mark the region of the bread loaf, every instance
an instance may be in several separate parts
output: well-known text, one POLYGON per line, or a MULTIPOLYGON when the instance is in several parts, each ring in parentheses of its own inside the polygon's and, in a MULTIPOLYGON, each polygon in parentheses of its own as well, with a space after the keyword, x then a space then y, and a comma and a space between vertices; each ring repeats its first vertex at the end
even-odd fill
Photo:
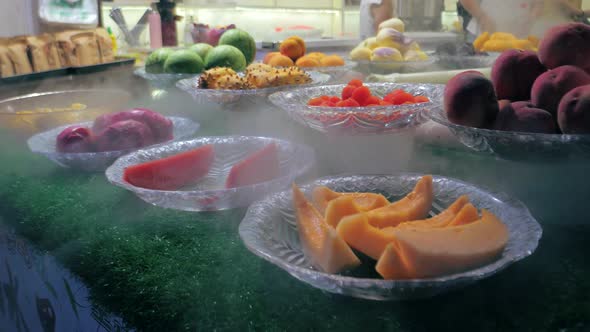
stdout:
POLYGON ((59 56, 61 65, 65 67, 79 66, 78 59, 75 54, 75 46, 70 37, 80 32, 76 31, 64 31, 55 34, 56 44, 57 42, 58 52, 59 56))
POLYGON ((102 28, 97 28, 95 31, 99 47, 101 58, 101 63, 105 63, 112 62, 116 59, 114 54, 112 41, 110 36, 106 29, 102 28))
POLYGON ((5 39, 0 39, 0 77, 9 77, 15 75, 14 67, 13 66, 12 62, 9 57, 8 54, 7 40, 5 39))
POLYGON ((16 75, 29 74, 33 72, 33 69, 30 62, 28 54, 28 47, 26 37, 12 37, 8 42, 8 58, 12 61, 16 75))
POLYGON ((72 35, 71 39, 74 44, 75 48, 75 54, 78 60, 79 66, 87 66, 99 64, 101 61, 99 48, 95 32, 89 32, 84 32, 72 35))

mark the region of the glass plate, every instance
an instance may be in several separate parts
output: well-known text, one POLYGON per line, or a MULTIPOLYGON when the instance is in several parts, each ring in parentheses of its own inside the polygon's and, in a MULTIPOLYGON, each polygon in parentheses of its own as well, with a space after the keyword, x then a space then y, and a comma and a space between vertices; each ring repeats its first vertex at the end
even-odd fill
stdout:
MULTIPOLYGON (((135 150, 125 150, 101 152, 77 153, 61 153, 56 151, 56 137, 66 128, 73 124, 63 126, 32 136, 27 142, 29 147, 32 152, 43 155, 61 166, 71 168, 94 172, 99 171, 103 171, 114 162, 117 158, 135 150)), ((184 139, 190 137, 196 133, 201 125, 189 119, 176 117, 168 117, 173 123, 173 132, 174 140, 184 139)), ((91 127, 94 122, 86 122, 78 124, 81 125, 91 127)))
POLYGON ((462 69, 471 69, 492 67, 498 57, 489 55, 485 56, 484 55, 476 56, 449 55, 438 55, 436 61, 436 65, 441 67, 445 69, 453 70, 462 69))
POLYGON ((305 126, 324 133, 357 135, 393 133, 415 127, 424 122, 425 118, 420 116, 421 111, 440 107, 444 90, 444 85, 424 84, 376 83, 366 83, 365 85, 370 88, 372 94, 381 97, 396 89, 402 89, 415 95, 425 95, 432 101, 425 103, 400 105, 365 107, 349 107, 343 108, 310 106, 306 105, 310 99, 323 95, 340 96, 345 85, 334 85, 295 89, 290 91, 277 92, 270 96, 269 100, 275 105, 286 111, 291 118, 305 126))
POLYGON ((527 160, 532 158, 541 159, 557 160, 558 157, 590 155, 590 135, 541 134, 537 133, 515 132, 493 130, 476 128, 455 124, 449 121, 443 107, 437 107, 425 112, 424 116, 429 118, 438 123, 448 127, 461 143, 475 151, 489 153, 505 159, 520 159, 527 160))
POLYGON ((199 74, 178 74, 164 73, 158 74, 150 73, 146 72, 145 67, 139 67, 134 72, 135 75, 143 78, 149 81, 156 87, 169 87, 173 86, 178 81, 182 79, 188 79, 201 75, 199 74))
POLYGON ((309 147, 274 138, 239 136, 228 136, 224 137, 203 137, 190 141, 176 142, 137 152, 119 158, 105 173, 110 182, 133 192, 143 200, 154 205, 163 207, 189 211, 214 211, 248 206, 252 202, 272 193, 283 189, 298 177, 308 171, 315 164, 315 156, 313 150, 309 147), (196 184, 177 191, 170 191, 152 190, 134 186, 123 180, 124 169, 129 166, 161 158, 209 144, 214 144, 215 158, 208 174, 196 184), (272 180, 252 185, 228 189, 224 187, 226 178, 232 166, 249 155, 272 142, 278 144, 280 168, 280 176, 272 180))
POLYGON ((403 73, 422 72, 431 69, 436 62, 436 56, 430 55, 427 60, 419 61, 382 61, 360 60, 351 60, 358 65, 360 71, 368 71, 369 73, 380 74, 403 73))
POLYGON ((356 65, 357 64, 351 61, 345 61, 345 65, 341 66, 315 67, 313 69, 321 73, 327 74, 331 76, 331 81, 335 81, 338 80, 348 73, 353 70, 356 65))
MULTIPOLYGON (((290 191, 274 194, 251 206, 239 227, 239 234, 248 249, 255 254, 285 270, 299 280, 328 292, 360 298, 376 300, 404 300, 431 297, 441 293, 467 285, 497 273, 511 264, 530 255, 535 251, 542 234, 542 228, 522 203, 503 194, 490 193, 475 186, 458 180, 434 175, 434 187, 435 199, 431 213, 438 213, 464 194, 469 195, 471 201, 478 209, 485 208, 498 216, 509 228, 509 240, 504 251, 496 261, 476 269, 436 278, 392 281, 372 277, 322 273, 314 268, 303 253, 300 244, 292 204, 292 196, 290 191)), ((411 191, 421 175, 415 174, 401 174, 399 175, 378 175, 338 176, 319 179, 308 185, 302 186, 302 190, 310 197, 311 190, 316 186, 327 186, 339 192, 377 192, 383 194, 390 200, 398 200, 411 191)))
MULTIPOLYGON (((275 92, 294 88, 296 86, 290 85, 260 89, 238 90, 226 90, 204 89, 198 88, 200 78, 196 77, 191 79, 184 79, 177 82, 176 86, 180 89, 191 94, 194 100, 200 103, 216 103, 221 104, 228 108, 242 109, 247 108, 248 104, 253 105, 262 104, 266 103, 268 95, 275 92)), ((319 85, 327 83, 330 79, 330 75, 323 73, 312 71, 308 72, 312 80, 311 84, 297 85, 297 87, 319 85)))

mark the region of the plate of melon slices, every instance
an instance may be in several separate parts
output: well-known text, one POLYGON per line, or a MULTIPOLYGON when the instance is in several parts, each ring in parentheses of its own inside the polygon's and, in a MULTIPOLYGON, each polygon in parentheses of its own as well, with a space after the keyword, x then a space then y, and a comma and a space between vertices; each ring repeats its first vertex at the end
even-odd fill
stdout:
POLYGON ((221 136, 217 137, 202 137, 187 141, 178 141, 147 149, 140 150, 117 159, 106 171, 107 179, 113 184, 131 191, 146 202, 161 207, 189 211, 213 211, 245 207, 269 194, 283 190, 295 179, 309 170, 315 164, 315 155, 313 149, 307 146, 273 138, 249 136, 221 136))
POLYGON ((249 250, 258 256, 280 267, 296 278, 312 286, 328 292, 371 300, 405 300, 431 297, 470 284, 499 272, 508 266, 532 254, 536 249, 542 234, 542 228, 523 203, 504 194, 491 192, 462 181, 446 177, 406 173, 398 175, 353 175, 326 177, 300 187, 293 183, 292 190, 271 195, 251 205, 239 228, 240 236, 249 250))

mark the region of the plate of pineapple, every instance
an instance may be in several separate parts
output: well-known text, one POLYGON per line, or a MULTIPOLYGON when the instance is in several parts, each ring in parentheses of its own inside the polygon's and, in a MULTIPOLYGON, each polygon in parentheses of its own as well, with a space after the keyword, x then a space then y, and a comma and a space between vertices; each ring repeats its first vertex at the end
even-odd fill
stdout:
POLYGON ((267 102, 267 96, 275 92, 284 90, 294 87, 319 85, 327 83, 331 75, 313 71, 306 71, 297 67, 289 67, 279 68, 261 63, 253 63, 246 68, 244 72, 237 72, 228 67, 218 67, 207 70, 198 77, 177 81, 176 87, 190 94, 194 100, 200 103, 217 103, 226 106, 240 103, 240 110, 247 103, 259 104, 267 102))

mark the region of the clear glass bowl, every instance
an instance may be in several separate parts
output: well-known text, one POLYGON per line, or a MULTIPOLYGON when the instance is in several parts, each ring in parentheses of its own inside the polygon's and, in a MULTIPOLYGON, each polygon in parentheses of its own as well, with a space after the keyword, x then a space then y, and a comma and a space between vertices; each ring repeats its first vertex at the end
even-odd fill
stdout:
POLYGON ((34 134, 67 124, 73 124, 92 120, 102 114, 121 110, 132 98, 131 94, 125 91, 117 90, 85 89, 73 90, 42 92, 29 94, 11 98, 0 100, 0 127, 10 130, 22 135, 26 138, 34 134), (84 105, 79 109, 71 108, 74 103, 84 105), (52 109, 68 109, 66 110, 48 111, 52 109))
POLYGON ((430 102, 424 103, 400 105, 365 107, 345 107, 339 108, 333 107, 307 106, 309 99, 323 95, 340 96, 345 85, 336 85, 302 88, 274 93, 268 98, 272 103, 286 111, 292 119, 307 127, 326 133, 335 134, 360 135, 393 133, 415 127, 424 122, 425 118, 418 115, 424 110, 440 107, 444 90, 444 85, 426 84, 372 83, 364 84, 371 89, 372 94, 381 97, 396 89, 402 89, 415 95, 423 95, 429 98, 430 102))
POLYGON ((135 75, 143 78, 150 82, 154 86, 160 88, 173 87, 177 81, 184 79, 188 79, 201 75, 199 74, 178 74, 164 73, 158 74, 150 73, 146 72, 145 67, 139 67, 134 72, 135 75))
MULTIPOLYGON (((101 152, 75 153, 62 153, 56 151, 56 137, 66 128, 71 125, 66 125, 32 136, 27 142, 29 147, 32 152, 43 155, 54 162, 63 167, 77 169, 92 172, 104 171, 109 166, 118 158, 135 150, 125 150, 101 152)), ((173 134, 174 140, 186 139, 194 135, 198 130, 201 125, 189 119, 176 117, 168 117, 173 123, 173 134)), ((86 122, 78 124, 81 125, 91 127, 94 122, 86 122)))
POLYGON ((436 58, 436 65, 445 69, 453 70, 462 69, 471 69, 492 67, 496 60, 498 56, 486 55, 488 56, 481 55, 477 56, 447 55, 438 55, 436 58))
POLYGON ((570 155, 575 156, 590 156, 590 135, 543 134, 538 133, 516 132, 502 131, 487 129, 482 129, 455 124, 449 121, 443 107, 437 107, 423 113, 423 116, 429 118, 438 123, 448 127, 461 143, 475 151, 480 152, 488 153, 504 159, 519 160, 539 159, 556 160, 570 155))
MULTIPOLYGON (((435 199, 431 213, 438 213, 460 196, 465 194, 469 195, 471 201, 478 209, 485 208, 498 216, 509 227, 509 240, 504 251, 496 261, 476 269, 435 278, 393 281, 380 279, 366 272, 342 274, 327 274, 314 269, 303 253, 300 244, 292 204, 292 196, 290 191, 274 194, 252 205, 239 227, 239 234, 246 246, 251 252, 283 269, 296 278, 312 286, 328 292, 366 299, 377 300, 405 300, 431 297, 470 284, 499 272, 511 264, 530 255, 535 251, 542 234, 542 228, 522 203, 503 194, 489 192, 470 184, 454 179, 434 175, 434 187, 435 199)), ((417 174, 402 174, 398 175, 380 175, 338 176, 319 179, 308 185, 302 186, 302 190, 309 196, 314 186, 327 186, 339 192, 375 192, 383 194, 390 200, 397 200, 409 193, 421 176, 417 174)))
POLYGON ((436 62, 436 56, 431 55, 427 60, 419 61, 382 61, 360 60, 351 60, 358 65, 359 71, 377 74, 406 73, 421 72, 431 70, 436 62))
MULTIPOLYGON (((176 86, 180 89, 190 94, 197 103, 213 103, 222 104, 226 109, 241 110, 245 109, 249 106, 255 106, 267 103, 267 96, 278 91, 293 89, 296 86, 290 85, 258 89, 240 90, 225 90, 205 89, 199 88, 199 77, 181 80, 177 82, 176 86)), ((321 85, 327 83, 330 79, 330 75, 323 73, 312 71, 308 72, 312 80, 310 84, 298 85, 296 87, 321 85)))
POLYGON ((342 66, 337 66, 317 67, 313 67, 313 70, 326 74, 330 75, 330 81, 336 81, 340 79, 345 75, 356 67, 356 63, 349 61, 345 61, 345 64, 342 66))
POLYGON ((295 179, 309 170, 315 164, 315 156, 313 151, 310 147, 272 138, 244 136, 228 136, 224 137, 203 137, 188 141, 176 142, 136 152, 119 158, 105 173, 110 182, 133 192, 143 200, 154 205, 167 208, 190 211, 213 211, 245 207, 271 193, 285 189, 295 179), (123 180, 124 169, 129 166, 153 160, 162 158, 209 144, 214 144, 215 158, 208 174, 197 183, 177 191, 151 190, 134 186, 123 180), (249 155, 272 142, 277 144, 279 152, 280 176, 272 180, 256 184, 229 189, 225 189, 225 181, 232 166, 249 155))

